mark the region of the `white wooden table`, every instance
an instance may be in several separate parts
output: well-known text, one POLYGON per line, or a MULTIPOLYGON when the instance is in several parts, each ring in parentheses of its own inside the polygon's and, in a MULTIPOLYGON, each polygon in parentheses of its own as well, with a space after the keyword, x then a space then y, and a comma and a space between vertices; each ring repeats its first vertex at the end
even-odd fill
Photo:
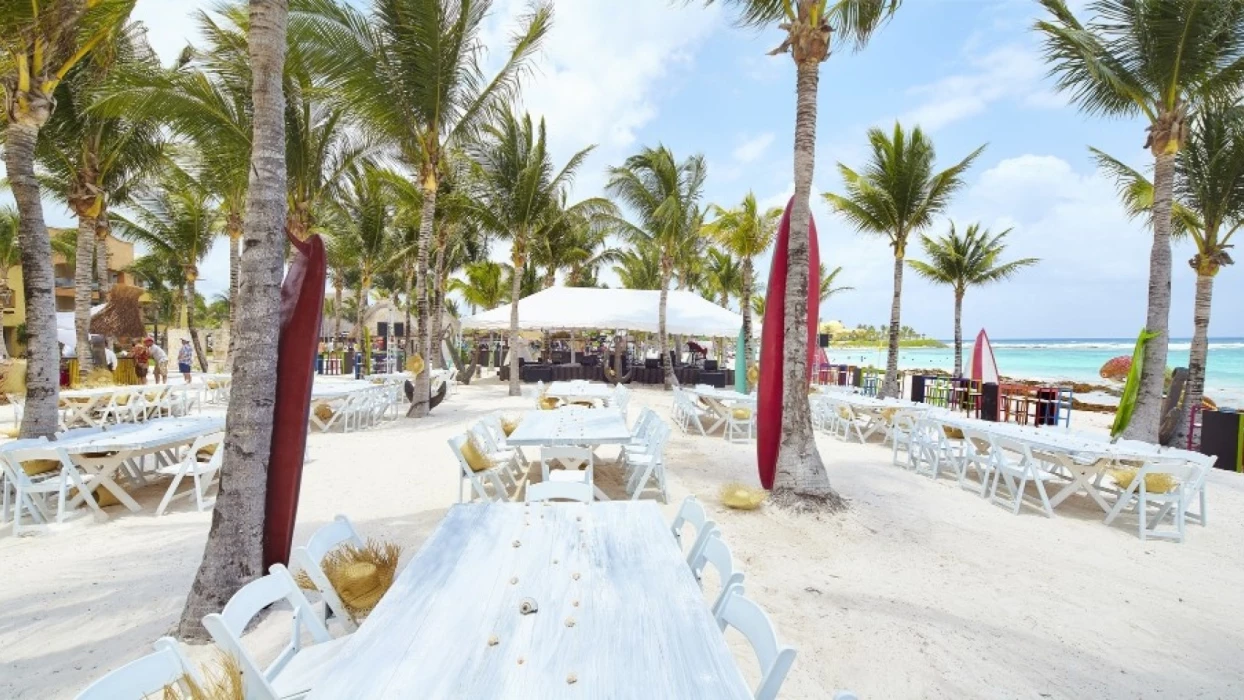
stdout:
POLYGON ((563 408, 556 410, 536 410, 526 412, 518 426, 506 440, 507 445, 524 446, 593 446, 625 444, 630 441, 631 436, 624 417, 617 409, 563 408))
MULTIPOLYGON (((193 443, 196 438, 223 431, 226 422, 220 417, 195 416, 152 420, 141 423, 110 426, 98 432, 83 431, 76 434, 71 433, 54 442, 48 443, 48 447, 64 451, 73 462, 94 476, 91 492, 101 487, 111 492, 132 512, 140 511, 140 505, 114 481, 114 475, 126 461, 149 455, 156 455, 193 443)), ((78 494, 69 505, 74 508, 84 500, 84 495, 78 494)))
POLYGON ((720 389, 713 387, 707 388, 693 387, 683 387, 686 392, 699 396, 709 398, 728 404, 756 404, 757 397, 753 395, 740 393, 736 391, 724 389, 720 389))
POLYGON ((545 393, 549 396, 570 400, 575 399, 601 400, 606 403, 614 394, 614 388, 604 383, 584 382, 555 381, 548 386, 545 393))
POLYGON ((336 700, 340 698, 503 699, 744 699, 752 696, 669 529, 654 503, 621 502, 590 504, 464 503, 453 507, 312 690, 311 700, 336 700), (527 597, 536 603, 537 613, 520 614, 520 606, 527 597))
POLYGON ((944 425, 972 430, 1022 443, 1046 457, 1053 458, 1072 480, 1049 498, 1051 507, 1055 508, 1069 497, 1078 493, 1085 493, 1105 512, 1110 513, 1112 506, 1101 493, 1101 479, 1106 470, 1116 467, 1121 460, 1140 462, 1156 460, 1189 460, 1197 457, 1183 450, 1164 448, 1138 441, 1123 440, 1113 443, 1096 434, 1080 433, 1054 427, 1038 428, 1013 424, 979 420, 940 411, 931 416, 944 425))

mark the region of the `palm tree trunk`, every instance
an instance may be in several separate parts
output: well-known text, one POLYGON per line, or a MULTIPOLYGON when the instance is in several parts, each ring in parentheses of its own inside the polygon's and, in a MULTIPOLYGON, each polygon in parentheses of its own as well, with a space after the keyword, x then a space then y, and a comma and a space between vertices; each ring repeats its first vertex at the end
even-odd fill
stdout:
POLYGON ((237 314, 237 342, 233 368, 234 387, 230 393, 220 483, 203 558, 181 617, 178 636, 184 640, 207 640, 201 621, 206 613, 219 611, 241 586, 263 574, 263 532, 267 477, 272 435, 278 336, 272 330, 279 327, 283 241, 286 195, 284 99, 282 81, 286 42, 287 0, 250 0, 250 26, 248 46, 252 76, 253 128, 250 183, 246 209, 245 236, 240 266, 242 283, 237 314))
POLYGON ((794 147, 794 177, 795 185, 788 242, 784 318, 785 323, 783 369, 782 424, 774 487, 775 495, 797 507, 831 504, 839 499, 833 490, 814 440, 808 394, 808 295, 810 282, 808 234, 811 220, 810 193, 814 169, 817 94, 820 57, 797 62, 797 99, 794 147))
POLYGON ((106 300, 111 290, 111 282, 109 270, 109 255, 107 241, 110 234, 110 227, 105 210, 101 209, 100 216, 96 217, 94 221, 95 229, 94 233, 95 241, 95 273, 99 286, 101 297, 106 300))
POLYGON ((19 214, 19 234, 28 341, 27 354, 26 402, 19 437, 33 438, 53 435, 56 431, 59 381, 59 357, 55 320, 54 275, 50 238, 43 217, 40 189, 33 169, 33 158, 40 127, 46 122, 46 113, 40 119, 38 106, 32 106, 33 114, 12 114, 17 108, 11 108, 6 132, 5 153, 6 170, 19 214))
POLYGON ((900 327, 902 281, 904 262, 904 257, 899 246, 895 254, 893 292, 888 341, 886 372, 882 385, 878 395, 882 398, 889 397, 899 397, 901 390, 898 375, 898 366, 900 327))
POLYGON ((424 417, 430 412, 430 367, 429 307, 427 295, 428 251, 433 236, 437 189, 434 178, 425 178, 423 185, 423 199, 416 269, 416 286, 415 293, 418 325, 415 344, 416 350, 424 359, 424 369, 415 378, 412 404, 407 414, 410 417, 424 417))
POLYGON ((666 390, 670 390, 677 382, 669 353, 667 329, 667 303, 669 288, 672 276, 672 263, 667 259, 663 259, 662 263, 659 305, 658 334, 658 347, 661 367, 663 371, 663 385, 666 390))
POLYGON ((229 240, 230 277, 229 284, 229 342, 227 347, 226 364, 231 368, 235 351, 236 325, 238 301, 238 292, 240 280, 240 241, 242 233, 242 219, 239 213, 229 213, 227 217, 226 227, 229 240))
POLYGON ((442 281, 444 262, 444 245, 438 245, 432 277, 433 282, 430 293, 431 308, 430 313, 430 328, 431 357, 429 359, 431 366, 441 369, 446 368, 441 350, 442 319, 443 311, 442 281))
POLYGON ((553 265, 549 265, 546 270, 544 282, 544 288, 550 288, 554 286, 556 281, 556 267, 553 265))
POLYGON ((93 260, 95 249, 95 219, 87 214, 78 214, 78 230, 76 248, 74 291, 74 319, 76 342, 75 354, 78 362, 78 379, 84 379, 94 369, 90 339, 90 314, 93 286, 92 282, 93 260))
POLYGON ((753 262, 751 256, 743 259, 743 282, 742 297, 740 301, 742 320, 742 330, 744 337, 744 358, 746 367, 750 367, 754 361, 752 337, 752 318, 751 299, 753 294, 754 274, 753 262))
POLYGON ((1190 347, 1188 370, 1188 377, 1185 390, 1184 415, 1179 417, 1174 439, 1171 444, 1176 447, 1185 446, 1190 428, 1187 412, 1193 407, 1200 405, 1204 395, 1204 388, 1208 351, 1208 329, 1210 317, 1215 270, 1208 272, 1198 270, 1194 310, 1194 332, 1190 347))
POLYGON ((343 313, 343 288, 341 283, 335 276, 333 285, 334 289, 334 332, 334 341, 340 338, 343 313))
POLYGON ((370 348, 362 348, 363 331, 365 326, 365 308, 369 291, 369 280, 365 280, 365 276, 361 276, 360 282, 356 294, 356 315, 354 325, 354 337, 362 352, 370 352, 370 348))
POLYGON ((1131 420, 1123 432, 1125 438, 1157 443, 1165 383, 1165 372, 1167 363, 1169 314, 1171 298, 1171 253, 1170 236, 1172 220, 1172 199, 1176 155, 1171 152, 1155 156, 1153 222, 1154 233, 1151 253, 1146 330, 1155 335, 1145 344, 1139 390, 1131 420))
POLYGON ((196 284, 193 277, 186 282, 186 312, 187 328, 191 338, 193 347, 202 372, 208 372, 207 358, 202 348, 197 327, 195 321, 195 315, 194 311, 197 300, 196 284))
POLYGON ((962 348, 963 348, 961 319, 962 317, 962 306, 964 294, 961 292, 956 292, 954 302, 954 351, 955 355, 954 372, 955 377, 963 377, 962 348))
POLYGON ((518 334, 519 314, 518 307, 521 294, 522 270, 525 263, 525 241, 522 234, 517 234, 513 243, 512 260, 513 267, 511 291, 510 325, 508 335, 508 339, 510 351, 509 364, 509 396, 521 396, 521 389, 519 375, 518 348, 518 334))
POLYGON ((413 350, 411 345, 413 336, 411 329, 411 303, 413 291, 413 267, 408 266, 404 278, 405 286, 404 323, 403 346, 408 356, 413 350))

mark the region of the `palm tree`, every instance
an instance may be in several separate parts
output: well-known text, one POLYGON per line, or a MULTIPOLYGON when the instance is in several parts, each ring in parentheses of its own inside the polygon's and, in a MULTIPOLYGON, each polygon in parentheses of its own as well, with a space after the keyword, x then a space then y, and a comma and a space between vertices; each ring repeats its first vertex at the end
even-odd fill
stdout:
POLYGON ((921 242, 929 261, 911 260, 907 263, 921 276, 935 283, 950 286, 954 293, 954 350, 955 354, 954 377, 962 376, 962 310, 963 298, 968 288, 1005 280, 1021 270, 1038 262, 1037 258, 1024 258, 1009 262, 1000 262, 1006 247, 1005 240, 1011 229, 992 235, 975 223, 970 225, 962 237, 958 234, 952 221, 948 234, 936 240, 922 234, 921 242))
POLYGON ((661 272, 659 254, 655 247, 650 245, 637 245, 621 252, 613 269, 623 287, 629 289, 657 290, 661 288, 661 272))
POLYGON ((68 73, 122 27, 136 0, 97 0, 87 3, 76 0, 48 0, 44 2, 7 2, 0 16, 0 82, 4 85, 6 110, 4 154, 7 174, 20 218, 20 236, 28 347, 26 404, 19 436, 25 439, 51 435, 56 431, 59 381, 59 355, 55 325, 54 274, 50 241, 43 215, 40 185, 33 168, 40 133, 56 108, 54 94, 68 73))
POLYGON ((833 296, 842 292, 853 290, 855 287, 847 286, 834 287, 836 280, 843 270, 842 266, 835 267, 832 271, 828 271, 826 265, 822 263, 819 267, 819 300, 822 304, 833 296))
POLYGON ((1146 330, 1155 336, 1145 344, 1139 391, 1132 416, 1123 436, 1157 442, 1167 360, 1171 277, 1172 204, 1175 184, 1176 157, 1188 136, 1188 112, 1209 100, 1224 99, 1237 94, 1244 74, 1244 3, 1239 0, 1097 0, 1089 6, 1096 18, 1082 25, 1062 0, 1040 0, 1051 17, 1035 25, 1043 37, 1046 57, 1059 89, 1068 93, 1086 113, 1116 116, 1144 116, 1148 121, 1146 145, 1154 157, 1153 243, 1151 255, 1146 330))
MULTIPOLYGON (((486 231, 511 240, 511 265, 516 270, 524 270, 531 261, 530 247, 571 219, 596 217, 611 207, 606 201, 594 198, 571 204, 566 204, 565 197, 576 171, 593 148, 589 147, 574 154, 561 169, 555 171, 547 147, 544 119, 534 130, 529 114, 520 118, 509 112, 503 112, 495 122, 484 127, 482 139, 470 148, 475 164, 475 172, 480 196, 467 203, 472 216, 486 231)), ((518 347, 518 305, 522 275, 512 275, 511 308, 509 339, 510 347, 518 347)), ((511 397, 521 394, 517 353, 511 353, 509 391, 511 397)))
MULTIPOLYGON (((1197 273, 1194 307, 1194 328, 1190 350, 1184 406, 1199 406, 1204 394, 1204 380, 1208 357, 1208 329, 1211 312, 1214 279, 1223 266, 1234 264, 1228 250, 1233 234, 1244 224, 1244 117, 1237 106, 1212 104, 1195 117, 1187 140, 1177 161, 1172 233, 1191 236, 1197 252, 1188 263, 1197 273)), ((1115 177, 1127 210, 1134 217, 1151 215, 1154 198, 1153 185, 1146 177, 1103 152, 1091 148, 1103 170, 1115 177)), ((1186 439, 1190 422, 1180 419, 1171 444, 1179 444, 1186 439)))
POLYGON ((898 362, 902 277, 908 237, 930 225, 934 217, 945 209, 952 195, 963 186, 963 174, 985 147, 978 148, 961 161, 941 172, 934 172, 935 149, 932 142, 918 126, 907 134, 897 122, 891 136, 876 127, 867 132, 872 156, 860 174, 840 162, 839 168, 845 187, 846 195, 824 194, 828 204, 859 231, 887 236, 894 253, 894 280, 886 374, 879 395, 893 397, 900 393, 898 362))
MULTIPOLYGON (((741 260, 743 269, 742 298, 750 298, 756 286, 754 264, 754 259, 769 249, 774 242, 782 212, 781 208, 771 208, 765 212, 761 210, 753 193, 749 191, 740 206, 727 210, 715 205, 711 206, 711 215, 715 217, 706 227, 710 235, 722 245, 727 251, 741 260)), ((752 337, 752 311, 749 304, 742 304, 744 347, 745 357, 749 367, 754 360, 755 355, 752 337)))
POLYGON ((111 215, 120 236, 143 244, 148 250, 161 253, 181 269, 182 301, 186 324, 202 371, 206 372, 208 367, 195 321, 194 304, 198 266, 205 260, 218 233, 216 226, 218 215, 212 196, 191 174, 172 163, 167 163, 150 190, 136 196, 128 208, 134 213, 129 217, 116 213, 111 215))
POLYGON ((251 0, 247 42, 252 73, 253 147, 250 154, 252 176, 246 205, 240 271, 242 281, 235 313, 233 377, 236 384, 230 395, 220 482, 203 558, 181 616, 178 636, 183 639, 204 639, 208 636, 200 623, 206 613, 221 609, 242 585, 263 574, 263 540, 266 487, 272 432, 278 335, 272 331, 279 326, 286 195, 284 96, 282 80, 286 42, 287 4, 284 0, 251 0))
MULTIPOLYGON (((408 166, 416 170, 423 193, 415 292, 419 323, 416 348, 427 358, 432 352, 429 323, 428 260, 433 234, 442 157, 454 144, 472 141, 495 110, 511 101, 529 62, 551 25, 552 5, 546 2, 533 7, 513 37, 508 56, 492 79, 486 79, 482 71, 483 45, 481 26, 492 5, 492 0, 374 0, 373 17, 336 0, 306 0, 307 12, 295 12, 291 26, 308 32, 303 56, 318 74, 326 76, 335 95, 356 109, 373 133, 393 146, 408 166)), ((429 411, 430 383, 427 370, 415 378, 415 398, 408 415, 423 416, 429 411)))
POLYGON ((596 275, 601 266, 618 262, 621 251, 610 244, 610 229, 604 222, 596 221, 583 217, 568 217, 566 226, 560 227, 564 234, 556 239, 557 247, 556 255, 562 267, 567 270, 565 285, 573 287, 593 287, 597 285, 596 275))
POLYGON ((383 176, 376 168, 366 167, 347 174, 348 185, 344 197, 338 204, 341 211, 340 219, 345 225, 342 242, 348 252, 349 263, 358 271, 358 283, 355 290, 357 307, 354 330, 357 339, 361 339, 369 298, 376 275, 384 271, 390 258, 390 228, 394 215, 391 197, 383 176))
POLYGON ((451 290, 459 293, 464 301, 471 307, 473 313, 477 310, 488 310, 499 307, 507 299, 510 292, 503 283, 507 276, 506 265, 490 260, 483 260, 477 262, 469 263, 464 267, 465 279, 453 279, 450 283, 451 290))
POLYGON ((157 123, 127 117, 105 117, 89 109, 100 94, 100 86, 112 72, 136 69, 156 60, 140 34, 141 26, 131 23, 111 37, 107 43, 73 68, 56 90, 57 109, 45 128, 36 154, 47 175, 43 179, 47 189, 66 201, 79 222, 74 261, 76 354, 82 379, 93 369, 89 335, 93 274, 97 276, 101 295, 106 297, 109 285, 105 239, 108 233, 106 206, 125 202, 133 185, 160 164, 165 154, 157 123))
POLYGON ((626 160, 623 166, 609 168, 608 192, 625 203, 639 221, 638 225, 617 219, 620 231, 638 244, 649 244, 658 251, 661 274, 658 328, 658 344, 667 389, 677 383, 669 358, 666 325, 666 308, 669 288, 676 266, 688 260, 693 249, 702 242, 700 200, 707 172, 703 155, 694 155, 679 163, 667 147, 659 145, 656 149, 646 147, 626 160))
POLYGON ((791 212, 784 307, 785 327, 783 346, 783 419, 774 488, 780 497, 806 507, 814 505, 837 507, 842 503, 829 484, 827 472, 815 444, 807 391, 807 302, 810 283, 808 234, 811 218, 810 201, 815 159, 817 96, 820 66, 830 55, 832 36, 858 50, 864 47, 874 31, 894 15, 902 0, 719 0, 738 9, 740 25, 759 28, 776 24, 784 33, 783 41, 769 55, 790 54, 796 66, 796 99, 794 139, 794 191, 791 212))
MULTIPOLYGON (((714 248, 709 248, 705 262, 705 272, 707 280, 707 288, 721 306, 728 307, 730 297, 747 298, 745 290, 745 272, 743 266, 730 253, 714 248)), ((748 328, 746 321, 743 328, 748 328)))

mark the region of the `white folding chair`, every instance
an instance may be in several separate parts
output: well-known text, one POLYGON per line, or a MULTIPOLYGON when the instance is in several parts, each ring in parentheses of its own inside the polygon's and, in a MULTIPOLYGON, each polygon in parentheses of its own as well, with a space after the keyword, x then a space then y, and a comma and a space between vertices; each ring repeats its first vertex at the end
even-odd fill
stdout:
POLYGON ((153 643, 156 651, 115 669, 97 680, 78 694, 75 700, 134 700, 150 697, 160 697, 165 687, 176 687, 180 692, 179 697, 191 697, 189 681, 199 688, 207 687, 193 665, 181 652, 175 639, 165 636, 153 643))
POLYGON ((753 694, 756 700, 773 700, 777 696, 796 655, 796 649, 780 645, 771 620, 759 605, 745 597, 742 585, 734 584, 727 590, 715 615, 722 632, 728 627, 736 629, 746 638, 756 655, 762 677, 753 694))
POLYGON ((525 498, 526 502, 538 502, 554 500, 565 500, 589 503, 593 501, 595 495, 593 486, 587 482, 565 481, 548 481, 537 483, 530 483, 526 485, 525 498))
POLYGON ((321 564, 327 554, 340 545, 347 544, 361 549, 365 544, 345 515, 337 515, 332 522, 318 529, 311 537, 305 545, 294 548, 291 559, 297 570, 305 572, 320 593, 327 606, 342 623, 348 633, 357 630, 357 622, 345 606, 339 595, 323 570, 321 564))
POLYGON ((852 432, 861 444, 867 441, 861 429, 856 411, 850 404, 843 402, 833 402, 833 409, 837 416, 835 423, 836 430, 835 435, 844 441, 851 442, 852 432))
POLYGON ((214 499, 208 499, 207 494, 215 482, 223 461, 223 432, 197 437, 178 463, 157 468, 156 473, 171 476, 172 480, 156 511, 156 517, 162 516, 173 499, 193 497, 197 511, 201 512, 214 504, 214 499), (178 493, 177 490, 183 480, 188 477, 192 480, 192 488, 178 493), (204 460, 200 456, 200 451, 207 449, 212 452, 204 460))
POLYGON ((708 518, 707 514, 703 507, 694 496, 688 496, 684 500, 672 523, 670 528, 676 542, 681 549, 683 543, 682 532, 685 525, 689 524, 694 528, 696 535, 686 555, 686 560, 689 566, 698 559, 700 553, 708 539, 718 529, 716 523, 708 518))
POLYGON ((702 577, 705 567, 711 564, 716 571, 720 585, 718 594, 711 606, 712 612, 716 615, 729 589, 736 584, 742 584, 745 575, 735 567, 731 552, 729 548, 721 537, 719 530, 714 530, 713 534, 705 540, 704 544, 695 560, 690 563, 691 570, 696 579, 702 583, 702 577))
POLYGON ((62 523, 69 509, 67 502, 69 490, 76 487, 84 503, 102 517, 102 510, 96 501, 89 485, 95 480, 93 475, 81 473, 63 450, 41 438, 36 440, 21 440, 6 444, 0 452, 0 465, 14 492, 13 535, 21 535, 23 513, 28 513, 36 525, 49 524, 54 518, 57 523, 62 523), (36 460, 58 461, 61 466, 36 475, 28 475, 22 464, 36 460), (55 507, 49 500, 55 493, 55 507))
POLYGON ((282 564, 273 564, 269 574, 247 584, 237 591, 220 613, 213 613, 203 617, 203 624, 217 645, 224 651, 233 655, 241 668, 248 699, 273 700, 300 696, 306 693, 333 668, 332 662, 349 636, 333 639, 287 569, 282 564), (270 665, 264 668, 246 650, 241 641, 244 630, 256 615, 273 604, 283 601, 293 608, 293 622, 290 640, 270 665), (303 628, 313 639, 312 645, 304 647, 302 643, 303 628))
POLYGON ((908 411, 899 410, 892 415, 886 438, 892 442, 892 463, 896 466, 903 466, 909 469, 915 469, 919 458, 918 454, 913 447, 916 431, 916 421, 914 416, 908 411), (900 463, 898 456, 900 449, 906 452, 906 464, 900 463))
POLYGON ((516 478, 523 475, 526 469, 526 463, 520 460, 520 453, 515 449, 509 449, 501 447, 494 438, 490 430, 482 423, 477 423, 470 428, 470 432, 476 437, 477 443, 484 451, 489 460, 498 465, 506 465, 516 478))
POLYGON ((1134 505, 1138 516, 1138 535, 1142 541, 1151 538, 1184 541, 1186 520, 1191 519, 1202 526, 1206 525, 1206 474, 1216 460, 1216 456, 1199 454, 1181 458, 1157 458, 1144 464, 1138 471, 1126 490, 1122 491, 1104 522, 1109 525, 1123 512, 1134 505), (1170 491, 1160 492, 1149 491, 1145 476, 1167 474, 1171 487, 1170 491), (1159 526, 1168 518, 1172 520, 1173 530, 1158 530, 1159 526), (1151 512, 1150 506, 1155 506, 1156 512, 1151 512))
POLYGON ((972 482, 969 478, 969 473, 974 473, 979 479, 979 483, 973 483, 972 487, 981 497, 985 497, 998 460, 997 451, 994 447, 990 438, 986 433, 965 427, 961 429, 964 436, 963 443, 963 452, 960 466, 959 483, 961 487, 967 482, 972 482))
POLYGON ((594 485, 594 454, 590 448, 571 446, 545 446, 540 448, 540 459, 542 478, 543 482, 558 481, 584 482, 594 485))
POLYGON ((1056 478, 1032 452, 1027 444, 1004 436, 991 436, 992 452, 995 457, 995 469, 989 495, 991 502, 1009 507, 1014 514, 1018 514, 1024 502, 1027 485, 1033 483, 1039 498, 1039 505, 1047 517, 1054 517, 1053 509, 1044 484, 1056 478), (1003 483, 1010 496, 1003 498, 999 497, 997 487, 1003 483))
POLYGON ((491 501, 509 501, 509 495, 506 480, 512 481, 512 476, 508 468, 504 465, 495 465, 480 471, 474 471, 463 455, 462 448, 470 438, 468 433, 452 437, 448 443, 460 466, 459 495, 459 503, 463 502, 464 498, 462 488, 463 484, 469 482, 471 486, 473 501, 476 497, 491 501), (493 493, 489 494, 486 484, 493 486, 493 493))
POLYGON ((637 500, 651 482, 655 482, 661 502, 668 502, 668 497, 664 466, 664 448, 670 433, 669 427, 663 422, 658 420, 649 434, 647 448, 642 452, 636 451, 628 452, 626 456, 627 490, 633 500, 637 500))

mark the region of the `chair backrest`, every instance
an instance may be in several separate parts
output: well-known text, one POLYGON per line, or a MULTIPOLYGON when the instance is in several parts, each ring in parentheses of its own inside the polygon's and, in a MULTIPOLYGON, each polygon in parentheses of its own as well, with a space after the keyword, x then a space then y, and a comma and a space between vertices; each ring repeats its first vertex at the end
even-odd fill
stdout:
POLYGON ((187 677, 200 688, 206 687, 199 674, 180 652, 176 640, 166 636, 153 643, 156 651, 114 670, 97 680, 78 694, 75 700, 126 700, 149 697, 158 697, 166 686, 178 686, 184 697, 190 697, 186 681, 187 677))
POLYGON ((301 633, 304 626, 316 643, 331 641, 331 637, 289 572, 282 564, 273 564, 269 574, 247 584, 237 591, 220 613, 212 613, 203 618, 204 626, 218 646, 234 656, 242 670, 248 698, 277 698, 270 682, 301 649, 301 633), (241 643, 242 632, 258 613, 274 603, 285 600, 295 610, 290 641, 265 670, 250 656, 241 643))
POLYGON ((477 473, 471 468, 463 454, 463 447, 470 438, 469 432, 449 438, 448 443, 459 463, 461 476, 470 480, 475 496, 492 501, 508 500, 502 491, 494 496, 489 496, 484 484, 477 473))
POLYGON ((56 473, 63 473, 63 469, 73 469, 73 463, 65 451, 56 447, 54 443, 43 440, 17 441, 27 443, 23 446, 15 448, 10 447, 0 452, 0 457, 5 463, 9 478, 16 483, 25 485, 31 483, 29 476, 21 465, 26 462, 36 460, 58 460, 61 464, 61 471, 56 473))
POLYGON ((719 625, 724 632, 726 626, 736 628, 748 641, 756 655, 762 677, 754 692, 755 700, 770 700, 776 698, 796 655, 795 649, 780 645, 775 630, 769 617, 759 605, 744 596, 743 586, 735 583, 726 593, 716 614, 719 625))
POLYGON ((676 542, 682 547, 682 532, 684 525, 689 523, 695 528, 696 536, 686 556, 686 560, 689 566, 696 560, 705 543, 717 530, 716 523, 708 518, 707 514, 703 507, 694 496, 688 496, 683 502, 671 525, 671 530, 676 542))
POLYGON ((355 627, 352 616, 345 606, 332 584, 320 565, 327 554, 340 545, 348 544, 361 549, 365 544, 345 515, 337 515, 332 522, 318 529, 311 537, 306 544, 295 548, 292 554, 292 560, 314 583, 329 607, 351 632, 355 627))
POLYGON ((471 434, 475 435, 481 447, 491 453, 501 451, 491 431, 485 426, 483 422, 478 422, 470 427, 471 434))
POLYGON ((733 585, 743 583, 744 574, 735 567, 730 549, 721 537, 719 530, 716 535, 707 538, 697 557, 691 564, 692 571, 697 579, 701 578, 705 567, 710 563, 716 571, 721 586, 711 608, 715 614, 723 601, 728 591, 733 585))
POLYGON ((655 412, 644 406, 631 431, 632 439, 640 439, 644 437, 649 429, 654 417, 656 416, 655 412))
POLYGON ((592 485, 586 482, 568 481, 550 481, 546 482, 527 483, 524 499, 528 502, 536 502, 556 500, 567 500, 588 503, 592 502, 594 498, 594 490, 592 485))

